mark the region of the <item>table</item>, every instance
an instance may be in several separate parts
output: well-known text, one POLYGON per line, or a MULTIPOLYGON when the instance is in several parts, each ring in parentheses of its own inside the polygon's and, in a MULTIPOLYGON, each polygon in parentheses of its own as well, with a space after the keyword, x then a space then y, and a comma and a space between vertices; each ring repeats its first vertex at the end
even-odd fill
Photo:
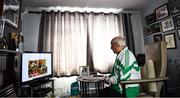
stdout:
POLYGON ((82 96, 84 97, 84 96, 88 97, 86 96, 90 96, 89 84, 92 83, 96 84, 95 85, 95 88, 96 96, 98 96, 100 89, 101 91, 104 87, 104 77, 94 76, 81 76, 76 79, 76 80, 80 82, 80 88, 82 92, 82 96))

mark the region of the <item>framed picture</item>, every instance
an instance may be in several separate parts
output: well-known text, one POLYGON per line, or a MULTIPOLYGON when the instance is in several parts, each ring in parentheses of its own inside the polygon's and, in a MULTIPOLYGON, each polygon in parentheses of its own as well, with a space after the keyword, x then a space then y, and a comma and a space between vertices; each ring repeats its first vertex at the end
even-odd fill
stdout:
POLYGON ((155 9, 155 11, 156 19, 159 20, 161 19, 169 16, 168 5, 167 3, 155 9))
POLYGON ((85 76, 89 75, 89 66, 80 66, 79 69, 80 76, 85 76))
POLYGON ((158 35, 154 35, 154 42, 161 41, 162 41, 162 34, 156 34, 158 35))
POLYGON ((15 26, 16 27, 18 27, 19 18, 20 10, 20 4, 18 0, 4 0, 3 9, 3 16, 7 22, 15 26))
POLYGON ((172 14, 172 15, 177 13, 180 12, 180 0, 169 0, 170 13, 172 14))
POLYGON ((173 18, 168 18, 170 19, 167 19, 161 22, 162 28, 163 33, 164 32, 169 31, 175 29, 174 25, 173 18))
POLYGON ((180 28, 178 28, 177 31, 178 37, 180 41, 180 28))
POLYGON ((10 39, 13 40, 14 40, 17 45, 19 43, 18 36, 19 38, 19 33, 15 32, 11 32, 10 36, 11 34, 10 39))
POLYGON ((180 15, 174 17, 175 25, 176 27, 180 27, 180 15))
POLYGON ((164 35, 164 39, 167 43, 167 47, 168 49, 172 49, 176 48, 176 44, 175 33, 170 33, 172 34, 168 34, 164 35))
POLYGON ((151 14, 147 16, 146 15, 145 21, 146 19, 146 24, 148 25, 156 21, 156 18, 155 13, 153 13, 151 14))
POLYGON ((145 27, 144 31, 145 29, 145 34, 148 34, 146 35, 151 34, 152 34, 152 30, 150 25, 149 27, 145 27))
POLYGON ((156 33, 161 32, 161 28, 160 23, 156 23, 152 25, 151 28, 152 29, 152 33, 156 33))

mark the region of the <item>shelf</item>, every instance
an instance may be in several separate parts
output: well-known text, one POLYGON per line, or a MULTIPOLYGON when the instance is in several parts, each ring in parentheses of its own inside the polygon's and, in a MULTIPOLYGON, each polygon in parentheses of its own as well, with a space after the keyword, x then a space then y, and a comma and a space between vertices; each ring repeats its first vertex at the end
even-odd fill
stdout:
POLYGON ((10 20, 9 19, 5 19, 5 23, 8 25, 9 25, 15 29, 19 28, 18 27, 17 25, 10 20))
POLYGON ((24 53, 20 51, 10 50, 0 49, 0 53, 5 53, 18 54, 22 54, 24 53))
POLYGON ((54 95, 54 79, 47 79, 46 81, 46 79, 42 81, 38 81, 26 84, 27 85, 22 85, 21 88, 24 89, 28 89, 26 90, 29 95, 25 96, 27 97, 27 96, 31 97, 35 96, 33 97, 43 97, 47 96, 47 93, 52 92, 52 98, 54 95), (51 83, 51 86, 49 87, 42 87, 42 85, 45 85, 49 83, 51 83), (31 90, 28 90, 29 89, 31 90))

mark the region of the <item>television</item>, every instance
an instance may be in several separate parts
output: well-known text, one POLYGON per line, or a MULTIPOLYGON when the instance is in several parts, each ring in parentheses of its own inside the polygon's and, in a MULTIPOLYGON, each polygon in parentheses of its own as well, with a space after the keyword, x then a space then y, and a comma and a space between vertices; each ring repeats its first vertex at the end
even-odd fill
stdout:
POLYGON ((51 76, 52 78, 53 72, 52 55, 52 53, 50 52, 40 52, 42 53, 36 52, 24 52, 22 55, 21 73, 21 83, 23 84, 37 81, 50 78, 51 76))

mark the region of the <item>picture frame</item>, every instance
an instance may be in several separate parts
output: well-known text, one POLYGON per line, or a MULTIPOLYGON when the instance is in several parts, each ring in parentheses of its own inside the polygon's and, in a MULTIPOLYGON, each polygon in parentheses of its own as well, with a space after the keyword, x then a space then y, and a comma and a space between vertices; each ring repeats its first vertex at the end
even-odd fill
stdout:
POLYGON ((169 0, 169 6, 170 12, 172 15, 180 12, 180 0, 169 0))
POLYGON ((167 3, 164 4, 155 9, 155 11, 156 19, 159 20, 169 16, 168 5, 167 3))
POLYGON ((167 19, 162 21, 161 23, 162 27, 162 31, 164 32, 169 31, 175 29, 173 18, 169 18, 167 19))
POLYGON ((153 13, 145 17, 146 23, 148 25, 155 22, 156 20, 156 18, 155 13, 153 13))
POLYGON ((178 27, 180 27, 180 15, 174 17, 175 22, 175 26, 178 27))
POLYGON ((16 45, 17 44, 19 43, 18 38, 20 35, 19 33, 15 32, 11 32, 10 35, 10 39, 15 41, 16 45))
POLYGON ((151 26, 146 27, 144 28, 146 36, 147 35, 152 34, 152 31, 151 26))
POLYGON ((154 35, 154 42, 162 41, 162 34, 156 34, 158 35, 154 35))
POLYGON ((20 9, 20 4, 18 0, 4 0, 3 9, 3 19, 4 17, 6 21, 11 24, 17 28, 18 28, 19 23, 20 9))
POLYGON ((80 76, 88 76, 89 74, 89 66, 79 66, 79 72, 80 76))
POLYGON ((176 48, 176 44, 175 33, 170 33, 172 34, 168 34, 164 35, 164 39, 167 43, 167 49, 175 49, 176 48))
POLYGON ((178 28, 177 31, 178 37, 180 41, 180 28, 178 28))
POLYGON ((160 23, 156 23, 151 26, 152 32, 153 33, 157 33, 162 31, 161 28, 161 27, 160 23))

